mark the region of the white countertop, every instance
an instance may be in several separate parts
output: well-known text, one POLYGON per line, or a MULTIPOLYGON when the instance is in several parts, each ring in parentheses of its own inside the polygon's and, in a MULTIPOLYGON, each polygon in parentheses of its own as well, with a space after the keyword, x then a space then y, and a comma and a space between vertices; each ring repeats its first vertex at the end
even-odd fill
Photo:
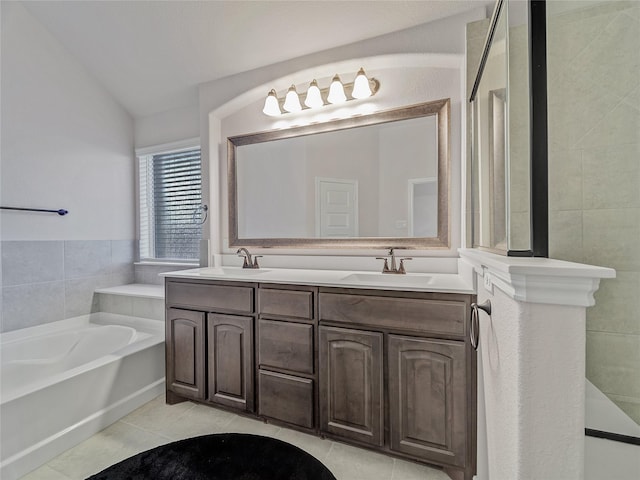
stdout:
POLYGON ((159 274, 164 277, 210 280, 236 281, 320 286, 331 287, 428 292, 437 292, 475 294, 471 279, 467 279, 458 274, 446 274, 410 273, 401 275, 367 271, 314 270, 306 269, 293 269, 275 268, 245 269, 238 267, 206 267, 159 274))

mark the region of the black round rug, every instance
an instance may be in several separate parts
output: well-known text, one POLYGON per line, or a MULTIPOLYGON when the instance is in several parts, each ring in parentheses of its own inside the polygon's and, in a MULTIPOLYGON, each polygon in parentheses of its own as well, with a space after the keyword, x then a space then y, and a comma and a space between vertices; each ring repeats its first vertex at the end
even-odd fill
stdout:
POLYGON ((139 480, 146 479, 169 480, 336 480, 332 473, 316 458, 295 446, 273 438, 246 434, 228 433, 202 436, 179 441, 157 447, 124 460, 92 476, 87 480, 139 480))

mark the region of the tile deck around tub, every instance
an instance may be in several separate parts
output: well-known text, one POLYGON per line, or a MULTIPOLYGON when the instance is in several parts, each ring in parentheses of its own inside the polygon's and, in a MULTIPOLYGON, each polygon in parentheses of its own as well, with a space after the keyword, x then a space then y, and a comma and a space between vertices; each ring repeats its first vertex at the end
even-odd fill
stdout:
POLYGON ((254 434, 274 437, 295 445, 313 455, 327 466, 338 480, 449 480, 448 476, 440 470, 394 458, 381 454, 284 428, 215 408, 188 402, 171 405, 165 404, 165 396, 161 395, 90 438, 58 456, 39 468, 23 477, 23 480, 82 480, 113 464, 138 453, 166 443, 204 434, 233 432, 254 434))

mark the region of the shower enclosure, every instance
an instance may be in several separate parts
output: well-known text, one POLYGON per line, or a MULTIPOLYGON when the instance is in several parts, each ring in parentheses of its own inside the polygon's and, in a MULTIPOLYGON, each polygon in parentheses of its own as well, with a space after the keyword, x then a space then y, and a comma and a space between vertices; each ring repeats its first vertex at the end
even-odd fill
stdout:
POLYGON ((586 359, 587 395, 587 434, 640 445, 640 319, 636 306, 640 291, 640 2, 633 0, 538 1, 497 0, 492 20, 468 27, 468 69, 475 73, 479 64, 468 113, 473 128, 468 139, 472 147, 471 177, 470 234, 468 244, 508 255, 531 255, 615 268, 617 278, 603 280, 596 295, 596 305, 587 310, 586 359), (481 55, 476 42, 482 32, 488 46, 481 55), (542 98, 544 122, 535 116, 542 98))
POLYGON ((549 257, 615 268, 617 278, 603 280, 596 295, 596 305, 587 310, 586 376, 589 381, 587 392, 587 427, 591 432, 632 443, 640 437, 640 317, 636 312, 640 292, 640 1, 591 1, 583 2, 547 0, 547 52, 549 171, 549 257))

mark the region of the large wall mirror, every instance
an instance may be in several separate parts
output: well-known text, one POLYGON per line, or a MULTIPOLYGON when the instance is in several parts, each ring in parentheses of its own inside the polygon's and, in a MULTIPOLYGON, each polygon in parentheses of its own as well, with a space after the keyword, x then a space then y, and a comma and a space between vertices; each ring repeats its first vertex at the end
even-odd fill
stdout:
POLYGON ((444 99, 397 109, 295 128, 228 137, 229 218, 229 246, 284 247, 323 247, 328 248, 359 247, 382 248, 391 246, 410 249, 449 248, 449 170, 450 100, 444 99))

